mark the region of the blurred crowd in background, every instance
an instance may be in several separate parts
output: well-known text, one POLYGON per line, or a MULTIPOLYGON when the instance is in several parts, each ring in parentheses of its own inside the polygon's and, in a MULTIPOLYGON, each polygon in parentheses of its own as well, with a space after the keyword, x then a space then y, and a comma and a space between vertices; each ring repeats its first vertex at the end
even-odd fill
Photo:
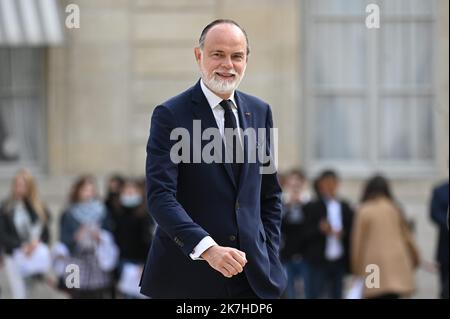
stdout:
POLYGON ((8 279, 11 298, 140 298, 138 283, 154 231, 154 223, 147 210, 144 179, 137 179, 114 175, 109 180, 106 198, 102 199, 98 194, 95 177, 88 175, 79 177, 73 184, 64 210, 58 220, 53 220, 51 212, 47 210, 44 199, 39 196, 38 188, 31 174, 25 170, 20 170, 11 182, 11 192, 3 202, 0 211, 0 245, 2 252, 2 265, 8 279), (58 223, 57 238, 50 238, 50 223, 58 223), (75 269, 70 266, 75 265, 75 269))
MULTIPOLYGON (((281 232, 283 240, 281 247, 281 257, 287 271, 288 281, 287 298, 320 298, 326 296, 332 298, 400 298, 409 297, 415 293, 415 273, 422 263, 414 236, 414 224, 407 219, 401 203, 397 201, 388 179, 380 175, 369 178, 361 191, 360 202, 353 206, 344 199, 339 192, 339 176, 334 170, 325 170, 312 181, 308 181, 304 172, 300 170, 293 170, 281 177, 284 193, 284 206, 281 232), (312 184, 313 195, 311 194, 309 184, 312 184)), ((448 298, 448 239, 448 180, 432 190, 432 199, 429 208, 430 222, 434 223, 439 231, 436 259, 440 280, 440 298, 448 298)))
MULTIPOLYGON (((0 286, 0 297, 25 298, 145 298, 139 292, 139 281, 156 226, 147 208, 144 178, 136 179, 114 174, 108 180, 105 198, 100 198, 95 176, 79 176, 73 183, 64 211, 59 214, 48 210, 44 199, 39 196, 38 187, 30 172, 23 169, 18 172, 11 182, 10 193, 5 196, 0 208, 0 270, 6 274, 7 282, 0 286), (52 239, 50 230, 51 223, 57 223, 57 237, 52 239)), ((329 168, 310 180, 302 169, 294 169, 279 176, 283 191, 282 197, 283 205, 281 231, 282 238, 280 256, 286 270, 288 285, 283 297, 291 299, 344 298, 403 298, 412 296, 415 291, 415 272, 421 265, 420 252, 415 241, 414 225, 409 222, 387 178, 379 175, 369 178, 362 190, 359 204, 349 204, 339 191, 340 179, 336 171, 329 168)), ((449 247, 448 220, 448 180, 433 189, 429 209, 430 222, 435 224, 439 232, 436 248, 436 267, 441 283, 438 295, 442 298, 448 298, 449 247)))

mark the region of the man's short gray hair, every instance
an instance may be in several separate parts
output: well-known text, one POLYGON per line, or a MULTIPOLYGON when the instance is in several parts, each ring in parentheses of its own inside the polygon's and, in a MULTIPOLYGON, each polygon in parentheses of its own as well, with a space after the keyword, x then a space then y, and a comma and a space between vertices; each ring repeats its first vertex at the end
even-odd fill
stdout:
POLYGON ((246 41, 247 51, 247 55, 249 55, 250 51, 249 43, 247 34, 245 30, 236 22, 230 19, 217 19, 207 25, 203 30, 200 36, 199 41, 199 49, 203 49, 206 36, 209 30, 216 25, 223 24, 231 24, 236 26, 241 30, 245 37, 246 41))

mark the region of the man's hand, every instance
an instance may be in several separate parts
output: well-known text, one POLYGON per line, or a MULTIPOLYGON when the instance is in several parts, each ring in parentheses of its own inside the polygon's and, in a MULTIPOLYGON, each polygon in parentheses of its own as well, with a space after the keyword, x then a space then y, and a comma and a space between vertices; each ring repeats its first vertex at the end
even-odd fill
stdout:
POLYGON ((207 261, 210 266, 224 275, 225 277, 230 278, 235 275, 242 272, 244 267, 247 262, 246 258, 245 253, 236 249, 229 247, 224 247, 216 245, 207 249, 201 256, 205 260, 207 261))
POLYGON ((330 235, 336 237, 337 239, 341 239, 343 235, 343 231, 341 230, 337 231, 333 230, 331 226, 327 220, 326 219, 322 219, 319 226, 321 232, 329 237, 330 235))
POLYGON ((342 239, 343 235, 343 231, 341 230, 339 231, 333 231, 332 234, 338 239, 342 239))
POLYGON ((331 226, 327 220, 326 219, 322 219, 320 222, 319 227, 320 231, 324 234, 326 235, 330 235, 332 234, 332 230, 331 226))

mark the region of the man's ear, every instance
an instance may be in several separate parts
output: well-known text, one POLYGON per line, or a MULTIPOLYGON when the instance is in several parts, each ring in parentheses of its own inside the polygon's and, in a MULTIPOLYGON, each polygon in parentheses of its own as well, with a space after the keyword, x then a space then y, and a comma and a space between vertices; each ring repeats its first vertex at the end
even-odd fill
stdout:
POLYGON ((195 49, 194 47, 194 54, 197 62, 199 63, 200 61, 201 56, 202 52, 201 52, 200 48, 196 47, 195 49))

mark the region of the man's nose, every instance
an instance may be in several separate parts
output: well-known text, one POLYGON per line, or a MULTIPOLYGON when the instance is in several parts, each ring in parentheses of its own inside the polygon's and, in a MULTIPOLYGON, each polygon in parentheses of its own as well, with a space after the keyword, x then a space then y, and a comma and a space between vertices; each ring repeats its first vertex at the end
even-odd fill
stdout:
POLYGON ((231 58, 232 57, 225 57, 222 63, 222 66, 228 69, 232 69, 233 68, 233 64, 231 58))

